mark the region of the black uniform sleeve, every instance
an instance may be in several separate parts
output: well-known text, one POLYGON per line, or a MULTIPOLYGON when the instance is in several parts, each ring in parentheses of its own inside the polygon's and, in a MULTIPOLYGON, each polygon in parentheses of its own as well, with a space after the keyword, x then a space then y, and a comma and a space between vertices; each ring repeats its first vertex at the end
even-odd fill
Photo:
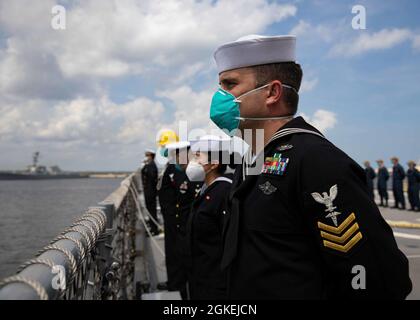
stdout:
POLYGON ((146 167, 147 169, 146 165, 144 165, 141 170, 141 175, 142 183, 145 184, 146 178, 146 171, 147 173, 146 167))
POLYGON ((307 151, 301 163, 301 183, 304 218, 321 252, 329 285, 334 298, 370 298, 403 299, 408 295, 412 287, 409 277, 408 261, 404 254, 399 250, 391 229, 381 215, 375 203, 370 199, 365 181, 365 175, 363 169, 346 155, 331 144, 321 144, 307 151))
POLYGON ((154 187, 156 187, 158 178, 158 170, 156 165, 152 165, 150 169, 149 176, 152 183, 154 187))
POLYGON ((376 174, 374 170, 371 168, 371 178, 372 180, 376 178, 376 174))
POLYGON ((404 179, 406 176, 405 172, 402 166, 399 166, 398 168, 400 172, 401 179, 404 179))
POLYGON ((160 206, 163 210, 167 210, 171 208, 174 210, 177 196, 176 194, 175 183, 173 179, 174 171, 174 166, 168 165, 165 169, 162 175, 159 189, 158 193, 160 206))
POLYGON ((201 227, 200 233, 202 238, 208 239, 204 240, 209 244, 213 243, 213 245, 220 241, 223 227, 225 212, 226 214, 226 204, 227 196, 230 190, 231 184, 227 182, 215 182, 217 185, 211 187, 211 190, 205 193, 200 206, 200 211, 196 218, 198 220, 201 227))

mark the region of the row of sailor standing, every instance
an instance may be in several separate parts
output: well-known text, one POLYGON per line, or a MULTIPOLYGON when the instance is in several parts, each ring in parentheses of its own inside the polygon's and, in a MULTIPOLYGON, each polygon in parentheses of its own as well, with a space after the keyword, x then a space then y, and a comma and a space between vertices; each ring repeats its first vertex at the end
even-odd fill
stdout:
MULTIPOLYGON (((222 232, 226 197, 229 192, 232 181, 230 174, 226 174, 227 165, 230 161, 230 139, 225 139, 215 136, 205 136, 193 141, 175 141, 179 139, 170 133, 173 139, 163 136, 160 142, 162 155, 168 158, 168 162, 159 177, 157 187, 162 216, 164 220, 165 240, 165 256, 168 281, 167 286, 168 291, 179 291, 183 299, 222 299, 226 297, 226 275, 220 268, 220 263, 222 252, 222 232)), ((147 180, 146 172, 150 171, 149 166, 152 161, 148 161, 142 170, 143 176, 143 181, 147 180)), ((156 231, 157 227, 152 221, 151 230, 156 231)), ((151 214, 147 200, 146 207, 151 214)), ((148 150, 146 154, 152 152, 148 150)), ((145 189, 145 199, 147 198, 145 189)))
MULTIPOLYGON (((394 199, 395 199, 394 208, 402 209, 406 209, 405 196, 404 198, 403 183, 405 178, 407 178, 407 184, 408 198, 410 205, 410 210, 415 211, 420 211, 420 198, 419 194, 420 190, 420 172, 417 170, 415 161, 411 161, 407 162, 408 168, 406 172, 396 156, 391 158, 392 168, 392 188, 394 199)), ((388 207, 388 181, 390 177, 388 170, 385 166, 383 160, 377 160, 378 168, 377 174, 368 161, 364 161, 367 185, 372 199, 374 199, 374 179, 377 178, 377 187, 380 200, 380 206, 388 207)))
POLYGON ((197 141, 164 143, 169 162, 158 184, 159 197, 165 221, 168 277, 169 290, 180 290, 183 297, 187 296, 187 281, 189 285, 191 299, 324 299, 347 300, 354 299, 404 299, 412 290, 407 258, 398 248, 393 233, 368 195, 363 170, 357 163, 336 147, 318 130, 296 114, 298 110, 299 91, 302 79, 302 70, 296 59, 296 36, 268 36, 249 35, 218 47, 214 53, 220 86, 214 94, 210 104, 210 120, 230 136, 252 134, 247 152, 237 164, 231 184, 223 173, 225 168, 213 157, 230 152, 221 147, 222 143, 205 136, 197 141), (354 266, 363 266, 367 286, 355 288, 354 266), (181 154, 188 158, 190 153, 190 161, 181 162, 181 154), (173 236, 169 234, 169 225, 175 226, 173 236), (199 148, 206 141, 208 148, 199 148))

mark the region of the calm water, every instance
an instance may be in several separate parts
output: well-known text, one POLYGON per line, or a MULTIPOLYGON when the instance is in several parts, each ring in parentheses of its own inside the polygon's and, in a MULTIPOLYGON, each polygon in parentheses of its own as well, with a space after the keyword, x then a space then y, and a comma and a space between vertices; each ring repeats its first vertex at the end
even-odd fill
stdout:
POLYGON ((68 226, 89 207, 101 201, 120 185, 121 179, 70 179, 64 180, 16 181, 0 181, 0 278, 14 274, 17 267, 23 262, 33 257, 37 251, 46 245, 66 227, 68 226))

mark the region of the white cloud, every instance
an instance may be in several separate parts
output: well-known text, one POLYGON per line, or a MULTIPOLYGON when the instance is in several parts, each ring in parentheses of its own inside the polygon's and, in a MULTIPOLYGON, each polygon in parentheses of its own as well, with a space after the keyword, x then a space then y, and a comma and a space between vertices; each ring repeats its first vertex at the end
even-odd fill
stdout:
POLYGON ((305 20, 301 20, 290 30, 290 34, 294 34, 300 39, 299 43, 303 46, 314 46, 318 47, 323 43, 330 45, 333 44, 329 51, 328 56, 333 57, 349 57, 358 55, 375 50, 385 50, 396 46, 406 41, 412 41, 412 47, 416 50, 420 50, 420 36, 413 31, 407 28, 403 28, 383 29, 373 33, 368 31, 358 30, 353 30, 348 28, 349 23, 346 19, 336 20, 335 24, 329 23, 323 23, 315 25, 305 20))
POLYGON ((46 55, 52 55, 49 59, 56 62, 61 73, 67 77, 81 76, 114 77, 130 74, 138 74, 156 66, 178 66, 195 64, 211 54, 214 49, 223 42, 230 41, 244 34, 262 31, 271 24, 282 20, 296 13, 296 7, 292 5, 272 3, 265 0, 222 0, 218 1, 170 0, 157 1, 151 0, 132 1, 89 0, 81 2, 71 1, 67 11, 66 30, 56 31, 50 27, 52 1, 35 2, 25 6, 26 1, 2 2, 0 9, 0 24, 11 35, 11 39, 18 38, 24 43, 19 51, 30 52, 32 47, 37 47, 46 55), (35 38, 43 41, 34 43, 35 38))
POLYGON ((375 50, 379 50, 388 49, 398 45, 408 40, 412 39, 412 34, 410 30, 406 29, 400 29, 396 28, 394 29, 383 29, 377 32, 373 33, 363 33, 354 39, 348 39, 333 46, 330 52, 331 56, 353 56, 361 54, 370 51, 375 50))
POLYGON ((154 141, 156 128, 163 124, 163 118, 164 108, 161 102, 142 97, 123 104, 115 104, 106 97, 98 99, 79 98, 73 100, 49 104, 45 104, 41 101, 25 101, 25 106, 15 102, 11 105, 1 103, 0 111, 3 115, 0 119, 0 136, 2 141, 20 141, 37 140, 49 143, 76 142, 87 144, 103 144, 110 143, 127 144, 144 141, 149 144, 154 141))
POLYGON ((337 26, 334 27, 321 24, 315 26, 310 23, 303 20, 300 20, 296 26, 291 29, 290 34, 296 35, 300 39, 304 39, 306 43, 310 42, 314 42, 318 43, 320 40, 327 43, 331 42, 337 34, 337 26))
POLYGON ((18 122, 21 116, 21 112, 18 109, 5 106, 0 106, 1 117, 0 118, 0 141, 10 139, 10 137, 15 131, 16 130, 21 128, 17 128, 18 122))
POLYGON ((307 80, 304 78, 301 85, 299 92, 301 93, 308 92, 314 89, 317 85, 319 80, 317 79, 319 78, 315 78, 307 80))
POLYGON ((140 147, 153 146, 156 132, 160 127, 174 127, 178 121, 187 119, 193 127, 211 127, 208 115, 208 108, 212 94, 211 90, 196 91, 190 87, 199 76, 209 77, 213 67, 212 54, 216 47, 225 42, 234 40, 245 34, 264 33, 269 26, 296 14, 296 6, 288 4, 281 4, 268 0, 123 0, 119 1, 107 0, 70 0, 62 2, 67 9, 66 30, 53 30, 50 23, 52 18, 51 9, 57 2, 52 0, 37 1, 21 0, 12 1, 0 0, 0 113, 0 146, 10 148, 17 145, 28 145, 32 152, 33 145, 43 145, 50 150, 73 150, 73 158, 77 163, 79 152, 85 152, 85 161, 94 161, 108 153, 123 157, 141 151, 140 147), (124 88, 113 89, 113 81, 130 81, 135 75, 137 83, 145 82, 149 85, 147 89, 139 88, 137 98, 130 91, 125 95, 124 88), (112 102, 111 98, 116 92, 119 97, 131 96, 130 101, 123 103, 112 102), (168 98, 173 107, 150 97, 152 91, 166 103, 168 98), (98 152, 92 156, 89 151, 98 152))
POLYGON ((337 122, 337 118, 336 114, 330 111, 322 109, 318 109, 313 115, 314 116, 307 116, 307 115, 303 113, 299 114, 308 122, 312 125, 319 130, 324 133, 330 129, 334 128, 337 122))
POLYGON ((173 106, 172 111, 165 107, 162 102, 144 97, 139 97, 120 104, 113 102, 106 96, 95 98, 77 98, 72 100, 55 102, 50 100, 47 104, 44 100, 31 100, 25 99, 10 101, 0 101, 0 142, 19 143, 33 141, 43 143, 55 148, 62 144, 77 146, 102 146, 107 149, 111 145, 120 145, 119 152, 127 152, 134 145, 154 147, 158 130, 162 128, 171 128, 178 131, 180 121, 187 121, 188 129, 191 130, 199 128, 208 132, 216 127, 209 119, 209 106, 213 92, 211 90, 195 91, 190 86, 182 86, 157 93, 158 97, 168 99, 173 106), (167 117, 168 111, 173 116, 167 117))
POLYGON ((123 143, 144 142, 153 145, 155 141, 157 128, 163 127, 164 123, 163 119, 164 117, 165 109, 162 103, 158 101, 153 101, 147 98, 141 97, 133 101, 120 105, 113 105, 110 109, 107 115, 114 119, 120 118, 123 122, 116 136, 119 142, 123 143))
POLYGON ((414 49, 416 50, 420 50, 420 35, 414 35, 413 38, 413 42, 412 44, 414 49))
POLYGON ((21 97, 49 99, 67 99, 73 97, 78 94, 83 94, 90 91, 94 91, 95 85, 89 82, 86 78, 78 79, 66 78, 61 71, 56 58, 54 55, 39 48, 31 42, 26 42, 19 38, 10 38, 7 42, 7 47, 2 51, 0 48, 0 93, 4 95, 9 95, 21 97))
POLYGON ((298 36, 302 36, 306 34, 311 28, 309 27, 311 27, 309 23, 303 20, 300 20, 297 25, 292 28, 290 32, 290 34, 292 34, 298 36))
POLYGON ((173 85, 177 85, 181 83, 188 83, 192 82, 199 73, 203 71, 203 69, 207 66, 202 62, 198 62, 188 65, 187 65, 172 79, 171 80, 171 84, 173 85))
POLYGON ((190 129, 197 128, 208 128, 210 124, 209 117, 209 108, 213 92, 210 90, 205 90, 198 92, 193 91, 192 87, 186 86, 183 86, 158 93, 159 97, 170 99, 175 106, 173 124, 175 126, 181 121, 187 121, 190 129))

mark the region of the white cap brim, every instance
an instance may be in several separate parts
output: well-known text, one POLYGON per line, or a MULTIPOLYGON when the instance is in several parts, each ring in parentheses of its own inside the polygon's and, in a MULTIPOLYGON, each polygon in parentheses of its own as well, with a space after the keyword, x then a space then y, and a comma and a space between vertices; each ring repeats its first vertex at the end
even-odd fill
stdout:
POLYGON ((168 150, 169 151, 176 150, 180 150, 185 149, 191 146, 189 141, 180 141, 178 142, 168 144, 165 146, 168 150))
POLYGON ((216 136, 211 135, 201 136, 198 140, 195 140, 191 141, 191 151, 196 152, 198 151, 203 152, 230 152, 231 148, 231 139, 229 138, 223 138, 216 136))
POLYGON ((240 68, 266 64, 273 63, 288 62, 292 62, 296 61, 296 37, 292 35, 287 35, 285 36, 250 36, 241 38, 236 41, 225 44, 216 49, 214 56, 219 74, 225 71, 240 68))

